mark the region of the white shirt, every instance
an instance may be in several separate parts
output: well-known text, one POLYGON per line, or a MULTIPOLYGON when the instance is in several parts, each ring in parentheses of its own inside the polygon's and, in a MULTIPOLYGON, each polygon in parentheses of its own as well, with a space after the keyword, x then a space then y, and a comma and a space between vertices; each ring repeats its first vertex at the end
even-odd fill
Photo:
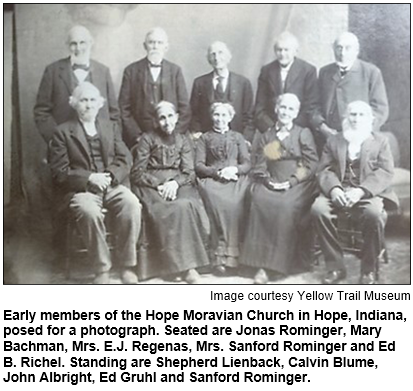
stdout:
POLYGON ((282 84, 283 86, 283 90, 285 87, 285 83, 288 76, 288 74, 294 61, 293 60, 290 64, 285 67, 280 66, 281 70, 280 72, 282 84))
MULTIPOLYGON (((89 73, 90 72, 82 69, 75 69, 74 72, 76 78, 79 84, 83 83, 86 79, 89 73)), ((84 63, 86 64, 80 64, 90 68, 90 64, 88 63, 84 63)), ((71 59, 71 64, 72 68, 75 63, 73 59, 71 59)))
POLYGON ((223 73, 222 75, 219 75, 214 72, 213 80, 213 84, 214 90, 216 90, 219 82, 219 77, 220 77, 224 78, 222 80, 223 90, 226 91, 228 83, 229 75, 229 71, 227 68, 223 73))
POLYGON ((290 132, 293 127, 293 123, 292 123, 288 126, 283 125, 277 122, 276 127, 277 132, 277 136, 280 141, 282 141, 290 135, 290 132))
POLYGON ((98 133, 96 127, 95 121, 91 122, 85 122, 80 119, 79 119, 82 124, 84 129, 86 133, 89 137, 93 137, 98 133))

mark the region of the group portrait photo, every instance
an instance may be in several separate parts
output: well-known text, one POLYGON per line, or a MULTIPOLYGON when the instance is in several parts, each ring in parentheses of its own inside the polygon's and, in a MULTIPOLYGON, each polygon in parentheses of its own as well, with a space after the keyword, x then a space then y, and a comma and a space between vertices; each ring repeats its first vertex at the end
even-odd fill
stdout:
POLYGON ((411 284, 410 223, 411 99, 410 4, 4 4, 4 80, 3 185, 4 231, 3 284, 361 284, 411 284))

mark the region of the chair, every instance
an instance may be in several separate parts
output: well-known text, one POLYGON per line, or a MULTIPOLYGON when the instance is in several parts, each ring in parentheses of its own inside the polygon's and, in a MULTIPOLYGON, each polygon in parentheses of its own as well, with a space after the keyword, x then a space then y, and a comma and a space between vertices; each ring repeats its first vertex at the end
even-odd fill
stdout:
MULTIPOLYGON (((358 258, 360 258, 363 245, 363 238, 358 219, 352 214, 344 212, 338 212, 336 224, 338 237, 341 247, 344 253, 349 253, 354 255, 358 258)), ((389 263, 388 253, 385 241, 384 241, 382 249, 376 261, 374 271, 376 280, 379 280, 380 263, 389 263)), ((322 256, 322 252, 317 239, 316 238, 314 257, 314 264, 317 265, 320 263, 320 257, 322 256)))
MULTIPOLYGON (((76 222, 73 216, 68 217, 66 235, 66 243, 65 266, 65 276, 68 281, 71 277, 73 266, 76 260, 80 257, 87 257, 88 251, 83 242, 82 236, 78 230, 76 222)), ((110 213, 107 212, 107 210, 103 210, 105 216, 106 236, 106 240, 108 244, 109 249, 112 253, 115 248, 116 244, 116 235, 113 230, 114 226, 110 213)))

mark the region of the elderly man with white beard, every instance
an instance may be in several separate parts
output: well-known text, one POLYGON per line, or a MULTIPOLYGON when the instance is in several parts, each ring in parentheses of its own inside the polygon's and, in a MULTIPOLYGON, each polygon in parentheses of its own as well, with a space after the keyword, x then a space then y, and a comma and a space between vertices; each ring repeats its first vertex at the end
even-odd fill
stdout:
POLYGON ((133 148, 143 134, 153 131, 157 128, 155 108, 160 101, 167 101, 173 104, 178 110, 179 118, 176 129, 180 133, 186 133, 191 118, 188 95, 183 75, 180 67, 164 58, 169 48, 169 42, 167 34, 162 28, 157 27, 150 30, 146 35, 144 45, 146 57, 127 66, 124 72, 119 97, 119 103, 123 128, 123 139, 129 148, 133 148))
POLYGON ((376 271, 377 261, 384 244, 384 231, 387 215, 383 205, 387 203, 397 204, 397 197, 390 188, 394 167, 391 151, 386 137, 373 131, 373 112, 371 106, 362 101, 354 101, 348 105, 343 123, 343 132, 330 137, 325 145, 318 170, 318 180, 322 193, 313 204, 311 211, 314 225, 318 235, 321 248, 326 262, 327 272, 323 279, 323 284, 334 284, 346 278, 346 270, 343 261, 343 252, 338 240, 337 229, 334 223, 340 210, 353 215, 359 220, 364 241, 362 252, 360 280, 361 284, 377 284, 377 275, 376 271))

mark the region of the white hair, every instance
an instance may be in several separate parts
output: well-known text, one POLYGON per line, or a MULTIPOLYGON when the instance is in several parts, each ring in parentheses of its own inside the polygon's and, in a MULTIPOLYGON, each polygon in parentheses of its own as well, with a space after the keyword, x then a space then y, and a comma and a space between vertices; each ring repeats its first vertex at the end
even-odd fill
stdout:
POLYGON ((292 99, 296 103, 298 111, 299 110, 300 110, 301 103, 299 99, 295 94, 291 93, 285 93, 279 96, 278 97, 276 101, 276 108, 280 105, 282 101, 286 98, 292 99))
POLYGON ((287 31, 284 31, 278 36, 274 43, 274 49, 275 51, 278 47, 280 41, 286 40, 290 41, 293 45, 294 50, 298 50, 299 44, 298 40, 295 35, 287 31))
POLYGON ((80 99, 81 99, 84 92, 89 91, 87 90, 97 93, 100 105, 103 106, 105 100, 101 95, 99 89, 91 83, 86 81, 78 85, 74 90, 72 94, 69 99, 69 103, 72 108, 76 109, 80 99))

